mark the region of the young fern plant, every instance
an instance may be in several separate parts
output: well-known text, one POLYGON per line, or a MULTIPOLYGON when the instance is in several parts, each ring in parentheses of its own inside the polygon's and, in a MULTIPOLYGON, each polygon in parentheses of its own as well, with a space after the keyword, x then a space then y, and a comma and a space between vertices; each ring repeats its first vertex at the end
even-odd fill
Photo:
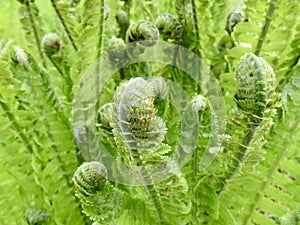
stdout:
MULTIPOLYGON (((107 103, 100 107, 98 112, 99 132, 101 136, 105 136, 110 142, 110 148, 114 149, 112 154, 116 155, 116 159, 130 166, 139 166, 144 168, 139 171, 137 175, 141 186, 137 187, 129 187, 125 188, 128 196, 136 196, 136 201, 143 201, 145 206, 152 214, 150 218, 153 224, 181 224, 187 222, 186 217, 191 208, 191 203, 190 199, 186 198, 188 193, 188 185, 185 179, 181 173, 171 176, 166 173, 169 177, 160 182, 154 182, 160 177, 156 177, 147 170, 147 166, 155 165, 159 163, 167 163, 170 159, 170 155, 173 151, 171 147, 164 142, 167 129, 166 125, 163 119, 157 115, 157 110, 155 106, 155 98, 167 98, 167 87, 163 79, 158 77, 147 80, 140 77, 136 77, 120 84, 115 93, 112 103, 107 103), (138 195, 134 195, 137 191, 138 195)), ((201 108, 195 98, 192 108, 197 112, 201 108)), ((122 174, 122 168, 115 167, 115 171, 122 174)), ((115 217, 115 222, 126 216, 121 213, 120 218, 115 217)), ((138 212, 131 212, 133 215, 125 217, 136 217, 138 212)), ((181 145, 189 143, 181 143, 181 145)))
MULTIPOLYGON (((247 177, 256 176, 256 167, 263 162, 266 152, 262 149, 265 142, 265 138, 272 127, 274 123, 274 119, 281 104, 281 98, 280 94, 276 92, 277 83, 275 74, 271 66, 262 58, 251 53, 247 53, 241 57, 240 62, 236 68, 236 93, 234 97, 238 107, 231 111, 232 118, 229 120, 228 133, 231 136, 224 142, 225 149, 232 159, 225 176, 225 180, 222 190, 219 191, 220 204, 229 204, 229 197, 235 190, 239 186, 239 182, 247 177)), ((225 214, 229 213, 231 210, 224 209, 221 214, 225 219, 225 214)), ((245 197, 248 190, 241 194, 241 198, 245 197)))
POLYGON ((240 62, 237 66, 235 74, 236 86, 236 93, 234 98, 238 107, 231 110, 232 117, 229 123, 230 138, 226 141, 228 146, 228 150, 232 151, 233 157, 237 161, 231 166, 235 170, 230 176, 227 182, 234 178, 236 174, 238 174, 242 164, 249 158, 248 153, 256 155, 257 161, 253 159, 253 163, 257 163, 264 158, 259 157, 259 153, 253 153, 259 150, 263 142, 263 138, 270 129, 273 124, 273 119, 277 112, 277 108, 281 106, 280 94, 276 92, 277 83, 276 76, 271 66, 262 58, 257 56, 252 53, 247 53, 241 57, 240 62), (235 147, 230 147, 235 143, 239 143, 241 149, 236 151, 235 147), (236 128, 240 126, 240 130, 236 128))

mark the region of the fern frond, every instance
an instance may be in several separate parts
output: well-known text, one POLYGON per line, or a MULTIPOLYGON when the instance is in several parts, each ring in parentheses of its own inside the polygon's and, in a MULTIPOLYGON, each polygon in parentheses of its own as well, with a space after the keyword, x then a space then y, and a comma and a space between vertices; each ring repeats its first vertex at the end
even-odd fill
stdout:
POLYGON ((73 177, 73 181, 76 189, 76 195, 80 200, 83 207, 83 212, 87 215, 94 221, 96 221, 102 224, 106 224, 110 222, 114 217, 117 217, 120 212, 123 203, 122 194, 119 190, 111 185, 107 180, 107 172, 105 167, 100 163, 95 161, 82 164, 75 172, 73 177))
POLYGON ((234 29, 231 35, 235 45, 232 49, 228 50, 228 59, 230 63, 230 69, 234 68, 237 64, 240 57, 247 52, 254 52, 256 46, 258 41, 258 37, 260 36, 262 28, 264 24, 264 16, 268 6, 265 1, 259 1, 261 2, 251 0, 246 2, 245 14, 246 14, 247 21, 237 24, 234 29))
POLYGON ((71 76, 75 84, 78 82, 80 77, 85 70, 93 63, 98 59, 101 53, 103 35, 104 27, 104 1, 90 0, 84 0, 82 7, 82 13, 83 17, 82 17, 77 39, 77 43, 81 43, 78 46, 78 50, 76 60, 73 65, 71 69, 71 76))
MULTIPOLYGON (((197 39, 195 39, 196 43, 198 42, 199 48, 201 55, 202 59, 210 66, 215 66, 219 69, 223 67, 224 62, 219 51, 219 44, 222 37, 227 36, 226 29, 226 20, 229 13, 232 8, 236 6, 237 1, 230 1, 225 4, 223 2, 213 1, 196 1, 194 4, 195 13, 198 23, 199 30, 197 39)), ((220 70, 217 71, 220 73, 220 70)))
POLYGON ((34 126, 27 128, 30 134, 30 140, 33 145, 32 162, 32 166, 36 183, 40 186, 45 194, 46 208, 49 214, 53 215, 57 224, 82 224, 83 218, 72 194, 72 187, 70 183, 71 172, 66 168, 75 168, 77 163, 75 152, 75 147, 69 122, 62 106, 55 95, 47 73, 39 66, 30 54, 26 54, 28 58, 28 68, 20 66, 19 61, 13 62, 11 68, 15 76, 18 74, 18 78, 26 85, 25 89, 28 93, 20 99, 28 97, 37 105, 29 105, 27 109, 32 111, 32 115, 31 120, 34 126), (62 204, 68 204, 73 213, 71 213, 67 210, 62 210, 62 204), (47 158, 41 156, 47 152, 47 158), (51 184, 60 184, 57 186, 51 186, 51 184), (56 206, 53 208, 50 206, 56 206))
POLYGON ((289 76, 292 74, 290 72, 297 63, 299 59, 300 22, 300 18, 297 12, 300 10, 300 6, 298 2, 294 1, 278 1, 274 15, 272 18, 272 22, 269 28, 268 34, 265 41, 261 51, 261 55, 272 64, 277 76, 280 83, 289 76), (281 40, 285 40, 285 42, 279 41, 281 40), (287 15, 289 16, 282 16, 287 15))

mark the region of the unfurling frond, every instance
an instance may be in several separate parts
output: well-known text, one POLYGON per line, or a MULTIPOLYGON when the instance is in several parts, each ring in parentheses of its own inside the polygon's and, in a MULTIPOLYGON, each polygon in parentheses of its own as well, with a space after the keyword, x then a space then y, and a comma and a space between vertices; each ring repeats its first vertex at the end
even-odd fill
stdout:
POLYGON ((128 29, 126 35, 126 41, 129 42, 138 42, 142 45, 147 47, 148 46, 152 46, 156 44, 159 38, 159 32, 155 25, 148 21, 141 20, 134 22, 128 29))
POLYGON ((247 114, 251 114, 255 117, 262 117, 269 114, 274 115, 274 113, 269 111, 273 108, 278 107, 277 101, 278 103, 279 95, 275 91, 277 84, 276 77, 274 72, 271 66, 262 58, 258 57, 251 53, 246 53, 241 59, 239 64, 236 68, 236 72, 235 79, 236 79, 237 91, 235 97, 238 106, 241 110, 247 114))
POLYGON ((56 33, 49 33, 44 36, 42 40, 42 48, 44 53, 49 57, 56 53, 61 49, 62 43, 61 39, 60 39, 56 33))
POLYGON ((122 201, 122 194, 119 190, 108 183, 107 178, 107 171, 104 165, 98 162, 94 161, 95 162, 88 162, 81 165, 75 172, 73 177, 73 181, 75 186, 76 191, 75 195, 78 197, 82 204, 83 212, 93 220, 99 222, 109 221, 121 211, 122 201))
POLYGON ((158 16, 155 22, 155 24, 164 40, 171 39, 178 39, 181 31, 181 26, 179 21, 177 17, 172 14, 166 13, 165 13, 158 16))
POLYGON ((28 225, 44 225, 49 224, 49 215, 45 210, 38 208, 31 208, 27 210, 25 214, 25 219, 28 225))
POLYGON ((75 173, 74 176, 73 180, 75 185, 76 190, 80 192, 84 195, 89 196, 95 195, 98 191, 102 191, 106 185, 107 173, 106 169, 101 163, 97 162, 88 162, 90 163, 85 163, 78 168, 75 173))

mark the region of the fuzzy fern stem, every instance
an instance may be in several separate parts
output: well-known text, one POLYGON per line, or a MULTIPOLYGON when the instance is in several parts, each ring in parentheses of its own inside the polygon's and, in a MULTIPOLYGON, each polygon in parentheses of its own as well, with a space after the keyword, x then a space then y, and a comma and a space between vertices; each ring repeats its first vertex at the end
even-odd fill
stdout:
POLYGON ((62 77, 63 78, 66 85, 66 89, 65 94, 67 98, 68 101, 71 102, 73 98, 72 93, 73 82, 70 76, 63 71, 60 66, 57 62, 57 61, 52 58, 53 57, 48 57, 51 62, 54 66, 58 72, 62 77))
POLYGON ((25 3, 27 12, 29 16, 29 18, 33 32, 36 43, 36 45, 38 49, 40 57, 41 58, 43 62, 43 66, 46 67, 46 62, 45 62, 41 46, 40 38, 39 37, 36 26, 35 25, 31 9, 30 5, 30 1, 28 0, 26 0, 25 3))
POLYGON ((56 2, 55 0, 51 0, 51 4, 61 23, 65 31, 67 36, 70 41, 71 45, 73 46, 74 50, 78 51, 78 47, 77 47, 73 38, 70 31, 65 22, 60 12, 57 7, 56 2))
POLYGON ((153 206, 156 210, 156 213, 157 221, 160 223, 162 219, 161 216, 161 211, 159 209, 163 208, 162 207, 160 202, 158 198, 157 197, 157 193, 156 193, 154 185, 149 185, 143 184, 144 187, 153 206))
POLYGON ((198 25, 197 12, 195 2, 194 0, 190 0, 190 3, 192 7, 192 15, 193 25, 194 39, 194 43, 196 43, 195 50, 194 52, 201 58, 201 54, 199 48, 199 29, 198 25))
POLYGON ((104 0, 101 0, 100 5, 101 6, 100 9, 100 13, 99 30, 99 38, 97 47, 98 51, 97 53, 97 57, 98 59, 101 55, 102 47, 103 38, 104 26, 104 19, 105 21, 104 14, 104 0))
MULTIPOLYGON (((226 182, 228 183, 229 182, 232 180, 234 180, 236 176, 240 173, 241 167, 241 166, 247 157, 252 145, 256 135, 259 128, 259 125, 250 125, 249 129, 249 133, 246 136, 244 140, 244 142, 240 149, 238 156, 237 154, 237 158, 235 161, 233 165, 233 170, 228 174, 230 174, 229 177, 226 182)), ((227 186, 225 184, 223 188, 220 192, 219 195, 221 196, 224 191, 225 191, 227 186)))
MULTIPOLYGON (((138 172, 138 175, 143 186, 144 187, 147 194, 154 208, 155 208, 157 219, 160 223, 161 219, 161 214, 159 209, 163 208, 162 207, 160 203, 158 197, 157 199, 157 194, 155 190, 154 185, 147 185, 143 177, 147 176, 147 174, 146 173, 138 172)), ((130 160, 132 161, 136 161, 136 158, 131 150, 129 148, 130 160)))
POLYGON ((268 32, 268 30, 272 20, 272 17, 275 11, 275 5, 277 4, 278 0, 272 0, 270 4, 266 18, 265 23, 263 27, 262 31, 257 44, 255 52, 255 55, 259 56, 261 50, 265 40, 266 36, 268 32))

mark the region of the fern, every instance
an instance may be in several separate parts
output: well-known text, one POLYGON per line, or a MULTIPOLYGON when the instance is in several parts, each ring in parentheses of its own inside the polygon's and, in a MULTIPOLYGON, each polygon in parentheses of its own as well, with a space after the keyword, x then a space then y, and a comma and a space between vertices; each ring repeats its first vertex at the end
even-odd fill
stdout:
POLYGON ((77 42, 80 43, 77 54, 76 61, 71 69, 71 76, 75 83, 78 82, 79 77, 88 67, 90 65, 100 56, 103 36, 104 24, 104 1, 98 2, 100 1, 91 1, 87 0, 83 2, 82 13, 83 17, 81 19, 80 27, 78 33, 77 42))
POLYGON ((299 164, 300 160, 299 141, 299 49, 300 31, 299 2, 295 0, 243 1, 145 0, 107 1, 101 0, 19 0, 0 3, 1 32, 0 43, 0 139, 0 188, 1 224, 94 224, 134 224, 176 224, 181 225, 222 224, 298 224, 300 219, 299 208, 299 164))

